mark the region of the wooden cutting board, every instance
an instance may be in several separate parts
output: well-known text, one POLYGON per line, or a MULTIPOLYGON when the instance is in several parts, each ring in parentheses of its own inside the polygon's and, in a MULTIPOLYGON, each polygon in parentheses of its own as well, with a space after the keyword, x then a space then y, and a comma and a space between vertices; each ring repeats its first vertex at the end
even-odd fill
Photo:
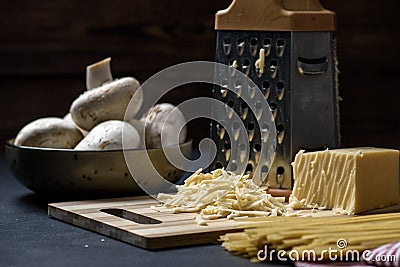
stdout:
MULTIPOLYGON (((48 205, 48 215, 71 224, 147 249, 156 249, 209 243, 216 242, 220 235, 230 232, 238 231, 243 228, 241 224, 233 220, 229 220, 225 218, 208 221, 208 226, 201 226, 196 223, 195 218, 197 214, 193 213, 182 213, 174 214, 168 209, 157 207, 158 211, 151 208, 151 206, 158 205, 157 201, 147 196, 140 197, 120 198, 96 200, 56 203, 48 205)), ((311 214, 315 217, 340 216, 329 210, 312 212, 311 214)), ((368 214, 375 213, 394 212, 400 210, 400 206, 395 206, 389 208, 377 210, 368 214)), ((311 212, 308 210, 303 210, 304 215, 311 212)))
POLYGON ((166 209, 157 207, 162 211, 158 212, 150 207, 160 203, 147 196, 143 197, 121 198, 97 200, 57 203, 48 204, 48 215, 50 216, 81 227, 146 249, 155 249, 200 244, 216 242, 219 236, 225 233, 240 230, 239 223, 232 220, 222 219, 212 221, 206 226, 199 226, 195 220, 196 214, 192 213, 182 213, 174 214, 166 209))

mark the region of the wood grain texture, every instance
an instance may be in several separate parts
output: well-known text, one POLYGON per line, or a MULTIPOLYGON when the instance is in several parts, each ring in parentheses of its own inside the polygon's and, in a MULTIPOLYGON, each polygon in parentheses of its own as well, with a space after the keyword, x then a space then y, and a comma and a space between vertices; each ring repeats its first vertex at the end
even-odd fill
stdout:
POLYGON ((157 201, 148 197, 137 197, 135 198, 126 198, 71 202, 49 204, 48 208, 48 212, 50 216, 83 228, 147 249, 155 249, 193 245, 217 242, 218 237, 224 233, 241 230, 240 225, 233 220, 223 219, 212 221, 206 226, 199 226, 194 219, 197 214, 189 213, 185 213, 175 214, 163 208, 158 212, 149 207, 159 204, 157 201), (144 224, 112 215, 103 211, 116 210, 114 209, 127 211, 133 214, 133 216, 142 215, 162 222, 158 224, 144 224))
MULTIPOLYGON (((181 62, 196 60, 213 60, 215 55, 214 15, 216 11, 227 8, 231 1, 227 0, 194 2, 178 0, 164 1, 149 0, 83 1, 72 0, 44 1, 22 0, 20 1, 2 1, 0 15, 0 76, 2 83, 0 87, 0 140, 14 136, 24 124, 39 117, 54 115, 61 116, 67 113, 70 103, 84 88, 84 66, 111 55, 114 77, 129 75, 137 77, 141 82, 166 67, 181 62)), ((336 12, 338 25, 337 33, 340 76, 340 94, 344 99, 341 103, 342 144, 346 146, 369 145, 400 148, 400 122, 398 76, 400 72, 400 23, 397 12, 398 1, 394 0, 374 1, 370 0, 338 1, 321 0, 324 7, 336 12)), ((210 96, 211 87, 203 86, 180 91, 166 96, 164 100, 176 103, 188 98, 202 94, 210 96)), ((203 120, 195 123, 190 134, 197 140, 209 135, 208 122, 203 120)))
POLYGON ((215 29, 222 30, 278 31, 335 31, 335 16, 333 12, 325 9, 321 6, 318 0, 298 1, 300 0, 254 0, 250 1, 242 0, 233 0, 231 5, 227 9, 220 11, 216 14, 215 29))
MULTIPOLYGON (((244 226, 239 222, 223 218, 215 220, 209 220, 207 226, 200 226, 195 222, 196 213, 181 213, 175 214, 163 207, 156 207, 161 211, 155 211, 150 207, 158 204, 158 202, 150 197, 145 196, 141 197, 121 198, 97 200, 54 203, 48 205, 48 215, 63 221, 101 234, 147 249, 155 249, 204 244, 217 242, 220 235, 230 232, 240 231, 244 226), (121 213, 116 216, 106 212, 116 211, 121 213), (148 223, 156 221, 159 223, 151 224, 148 223), (123 216, 122 212, 129 213, 123 216)), ((330 210, 319 210, 312 212, 309 210, 303 210, 301 215, 309 215, 316 217, 345 216, 336 214, 330 210)), ((372 211, 367 214, 374 214, 400 211, 400 205, 372 211)))

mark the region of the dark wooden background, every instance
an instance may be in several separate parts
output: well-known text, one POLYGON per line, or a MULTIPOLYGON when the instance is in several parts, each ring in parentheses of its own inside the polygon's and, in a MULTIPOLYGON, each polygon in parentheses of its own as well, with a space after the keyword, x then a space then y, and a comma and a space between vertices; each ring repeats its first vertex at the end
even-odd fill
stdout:
MULTIPOLYGON (((213 60, 215 52, 215 33, 213 29, 214 12, 228 6, 231 0, 211 0, 195 1, 173 0, 166 1, 158 0, 106 0, 46 0, 40 1, 21 0, 17 1, 2 1, 0 5, 0 140, 13 137, 24 124, 42 116, 62 116, 67 112, 71 102, 85 87, 85 66, 103 58, 111 56, 114 76, 134 75, 142 82, 152 75, 166 67, 182 62, 197 60, 213 60)), ((322 0, 324 6, 337 12, 338 24, 337 32, 340 75, 340 93, 343 98, 341 105, 342 144, 346 146, 369 145, 400 148, 400 91, 399 82, 400 60, 400 21, 396 7, 398 1, 394 0, 338 0, 334 1, 322 0)), ((165 100, 177 103, 192 96, 210 96, 209 87, 195 85, 191 90, 181 89, 168 95, 165 100)), ((197 139, 208 135, 208 121, 200 120, 190 125, 190 134, 197 139)))

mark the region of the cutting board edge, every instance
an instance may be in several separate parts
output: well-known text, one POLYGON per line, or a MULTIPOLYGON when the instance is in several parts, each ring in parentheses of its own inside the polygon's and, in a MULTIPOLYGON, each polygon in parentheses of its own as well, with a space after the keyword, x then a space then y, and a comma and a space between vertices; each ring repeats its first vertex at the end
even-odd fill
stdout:
POLYGON ((192 233, 183 235, 174 235, 162 237, 154 238, 147 238, 147 247, 144 249, 154 250, 175 248, 191 246, 203 245, 208 244, 216 244, 220 243, 219 237, 225 234, 230 233, 237 232, 243 230, 243 228, 229 229, 211 232, 192 233), (176 241, 179 241, 179 244, 173 245, 175 244, 170 244, 176 241), (190 238, 186 237, 190 236, 190 238))
POLYGON ((210 232, 189 233, 182 235, 175 235, 160 237, 148 237, 137 235, 123 229, 117 229, 114 227, 108 225, 72 212, 61 208, 51 204, 48 204, 48 216, 81 228, 87 230, 136 246, 150 250, 155 250, 171 248, 217 243, 220 236, 229 233, 241 231, 243 228, 238 225, 238 227, 210 232))
POLYGON ((143 248, 147 249, 147 239, 141 236, 135 235, 124 235, 124 233, 129 231, 121 229, 117 229, 113 227, 106 224, 102 224, 97 221, 93 219, 87 218, 79 214, 74 213, 70 211, 58 208, 49 204, 48 207, 48 216, 81 228, 87 230, 118 240, 143 248), (114 230, 117 233, 113 233, 114 230))
MULTIPOLYGON (((154 250, 199 245, 205 244, 218 243, 218 238, 222 235, 227 233, 241 231, 244 226, 239 224, 231 227, 216 229, 209 231, 204 231, 185 233, 178 233, 172 232, 167 236, 160 235, 156 236, 132 231, 128 229, 109 224, 103 221, 88 217, 80 213, 82 210, 71 206, 71 204, 76 205, 80 202, 69 202, 65 203, 52 203, 48 204, 48 215, 56 219, 105 236, 116 239, 129 244, 145 249, 154 250)), ((112 206, 108 200, 86 201, 84 205, 95 205, 90 207, 97 211, 105 203, 107 207, 111 207, 115 204, 119 204, 114 208, 124 208, 125 206, 130 208, 135 205, 128 202, 140 201, 147 200, 143 197, 131 197, 127 198, 111 199, 112 206), (121 207, 121 200, 123 205, 121 207)), ((400 211, 400 205, 399 205, 374 211, 379 213, 390 212, 396 212, 400 211)), ((331 216, 339 216, 336 214, 331 214, 331 216)), ((208 226, 197 226, 200 227, 205 227, 203 230, 208 226)), ((333 211, 323 211, 328 213, 333 211)), ((195 225, 195 220, 191 219, 195 225)), ((150 206, 150 203, 145 204, 150 206)), ((126 220, 124 218, 120 220, 126 220)))

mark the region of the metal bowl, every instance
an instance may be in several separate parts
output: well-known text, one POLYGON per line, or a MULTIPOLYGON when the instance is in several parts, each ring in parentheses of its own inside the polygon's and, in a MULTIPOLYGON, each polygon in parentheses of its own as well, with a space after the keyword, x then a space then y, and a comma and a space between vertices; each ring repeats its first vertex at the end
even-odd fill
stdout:
MULTIPOLYGON (((55 149, 17 146, 13 144, 13 139, 5 143, 5 148, 7 160, 12 171, 17 180, 28 188, 37 193, 49 197, 74 199, 81 198, 90 198, 135 195, 143 194, 143 192, 133 179, 126 165, 122 150, 86 151, 78 151, 70 149, 55 149)), ((183 173, 169 162, 165 156, 162 149, 148 149, 147 151, 143 149, 132 149, 127 151, 135 160, 135 164, 142 164, 146 152, 148 154, 154 166, 160 174, 169 181, 174 183, 181 178, 183 173)), ((190 159, 192 147, 192 142, 190 141, 179 145, 183 155, 190 159)), ((146 170, 144 167, 142 175, 146 175, 146 170)))

